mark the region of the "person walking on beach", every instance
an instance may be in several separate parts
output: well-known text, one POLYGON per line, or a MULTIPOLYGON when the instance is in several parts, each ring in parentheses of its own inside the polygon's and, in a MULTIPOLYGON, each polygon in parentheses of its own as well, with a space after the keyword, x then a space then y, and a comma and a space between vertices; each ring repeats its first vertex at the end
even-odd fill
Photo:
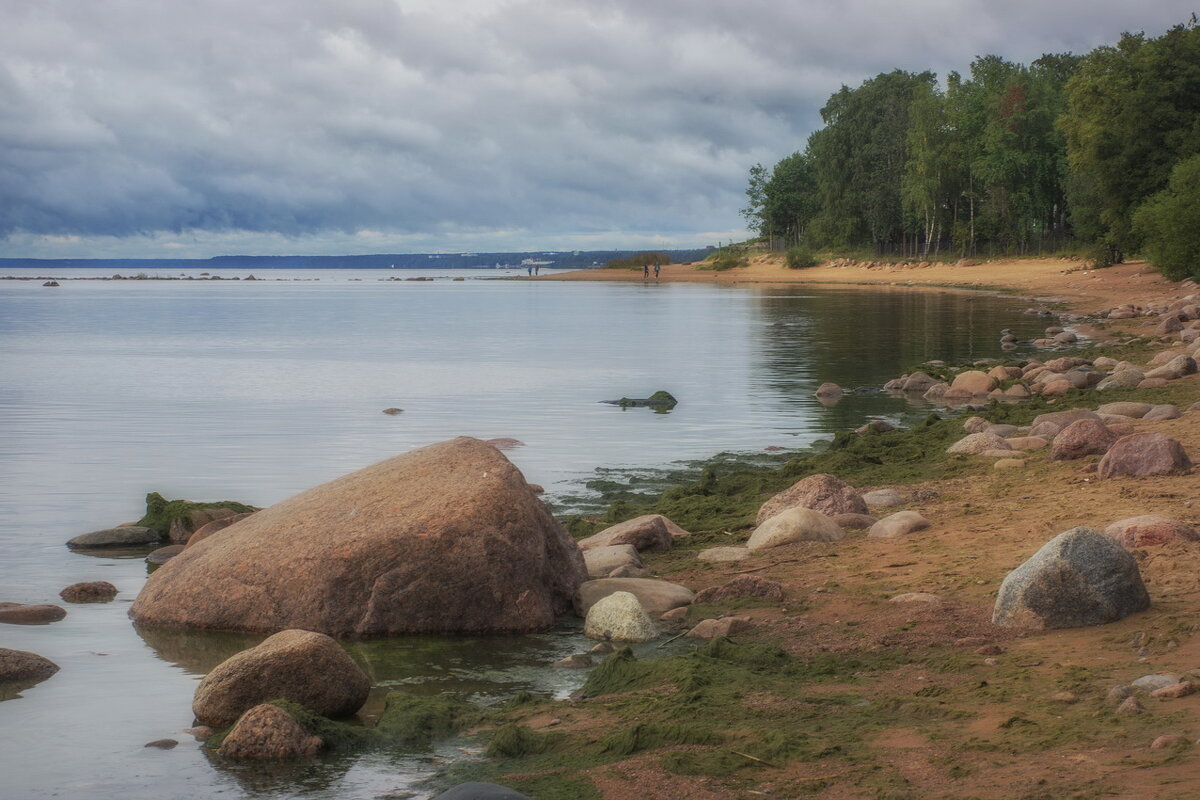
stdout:
POLYGON ((660 265, 656 263, 654 267, 654 274, 656 282, 659 282, 660 265))
POLYGON ((644 263, 643 268, 643 281, 648 280, 649 274, 649 265, 644 263))
POLYGON ((529 277, 533 277, 533 266, 531 265, 527 265, 527 272, 529 277))

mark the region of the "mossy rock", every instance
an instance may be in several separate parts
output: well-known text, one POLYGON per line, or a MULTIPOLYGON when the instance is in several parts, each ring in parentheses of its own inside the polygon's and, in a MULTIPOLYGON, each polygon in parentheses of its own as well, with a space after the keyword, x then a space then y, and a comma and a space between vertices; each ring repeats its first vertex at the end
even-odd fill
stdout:
POLYGON ((151 492, 146 495, 146 513, 135 525, 154 529, 164 536, 168 535, 173 524, 178 521, 190 530, 190 515, 195 511, 209 509, 229 509, 235 513, 247 513, 260 510, 256 507, 235 501, 195 502, 181 499, 168 500, 156 492, 151 492))

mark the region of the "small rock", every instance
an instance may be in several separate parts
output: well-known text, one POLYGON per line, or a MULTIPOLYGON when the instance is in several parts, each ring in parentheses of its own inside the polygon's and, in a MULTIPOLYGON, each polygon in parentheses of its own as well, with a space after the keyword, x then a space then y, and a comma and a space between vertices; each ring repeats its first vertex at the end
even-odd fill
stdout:
POLYGON ((697 559, 701 561, 716 563, 738 561, 746 559, 751 556, 751 552, 747 547, 731 546, 719 546, 702 551, 697 554, 697 559))
POLYGON ((1166 734, 1156 737, 1150 745, 1150 749, 1155 750, 1166 749, 1188 740, 1185 736, 1178 734, 1166 734))
POLYGON ((1011 450, 1011 445, 1003 438, 993 433, 975 433, 967 436, 950 446, 946 452, 952 454, 978 454, 988 450, 1011 450))
POLYGON ((975 652, 980 655, 990 656, 999 655, 1004 652, 1004 648, 997 644, 986 644, 976 649, 975 652))
POLYGON ((1152 697, 1164 699, 1175 699, 1190 695, 1195 692, 1195 684, 1188 681, 1182 681, 1154 690, 1150 693, 1152 697))
POLYGON ((1183 542, 1200 541, 1200 532, 1185 523, 1162 516, 1150 514, 1138 516, 1117 521, 1105 528, 1104 533, 1126 548, 1136 548, 1162 545, 1171 542, 1183 542))
POLYGON ((881 507, 892 507, 902 505, 906 502, 904 496, 894 489, 879 489, 873 491, 867 492, 862 495, 863 500, 868 506, 881 507))
POLYGON ((143 746, 147 748, 155 748, 165 750, 169 750, 175 748, 179 743, 177 740, 166 738, 148 742, 143 746))
POLYGON ((679 622, 687 619, 689 610, 687 606, 682 606, 663 613, 659 618, 662 621, 672 623, 679 622))
POLYGON ((802 541, 833 542, 842 539, 846 534, 826 515, 810 508, 794 507, 775 515, 759 525, 746 543, 746 547, 752 551, 762 550, 802 541))
POLYGON ((1130 696, 1118 705, 1115 713, 1126 714, 1141 714, 1145 712, 1145 708, 1136 697, 1130 696))
POLYGON ((0 648, 0 684, 8 683, 29 685, 40 682, 50 677, 59 671, 59 667, 50 660, 31 652, 4 648, 0 648))
POLYGON ((1181 416, 1179 409, 1173 404, 1154 405, 1150 410, 1145 413, 1142 418, 1151 421, 1162 421, 1176 419, 1181 416))
POLYGON ((583 654, 574 654, 554 662, 551 666, 563 668, 585 668, 593 666, 595 662, 589 655, 583 654))
POLYGON ((821 384, 814 393, 814 397, 832 400, 839 399, 844 395, 844 391, 837 383, 827 382, 821 384))
POLYGON ((1118 439, 1117 435, 1110 430, 1100 420, 1088 419, 1081 419, 1068 424, 1054 439, 1050 456, 1052 460, 1069 460, 1078 459, 1088 455, 1101 455, 1107 452, 1118 439))
POLYGON ((748 617, 733 616, 716 619, 707 619, 702 621, 685 634, 685 638, 710 639, 721 637, 727 637, 752 628, 753 624, 748 617))
POLYGON ((1133 688, 1150 693, 1162 688, 1176 684, 1180 681, 1177 676, 1170 674, 1150 674, 1142 676, 1131 682, 1133 688))
POLYGON ((1117 685, 1108 690, 1106 694, 1106 700, 1110 703, 1118 703, 1133 695, 1133 689, 1125 685, 1117 685))
POLYGON ((915 511, 901 511, 888 516, 881 519, 871 527, 868 533, 868 538, 895 538, 928 528, 930 524, 928 520, 915 511))
POLYGON ((185 545, 179 544, 158 548, 147 555, 146 561, 153 564, 162 564, 179 554, 185 549, 185 545))
POLYGON ((782 601, 785 595, 781 584, 753 575, 741 575, 717 587, 710 587, 696 593, 694 603, 723 603, 742 598, 751 597, 776 602, 782 601))
POLYGON ((637 597, 631 593, 619 590, 599 600, 588 610, 584 627, 584 635, 593 639, 608 641, 639 642, 650 641, 658 636, 657 628, 639 602, 637 597))
POLYGON ((915 602, 937 604, 942 603, 941 598, 934 594, 919 592, 911 592, 897 595, 889 598, 889 602, 896 603, 911 603, 915 602))
POLYGON ((1190 471, 1193 465, 1191 460, 1179 441, 1160 433, 1137 433, 1120 438, 1099 462, 1098 473, 1100 478, 1109 478, 1125 476, 1140 477, 1171 474, 1190 471))
POLYGON ((140 526, 129 526, 116 528, 99 530, 77 536, 67 542, 67 546, 73 549, 87 549, 113 547, 133 547, 160 543, 163 539, 163 535, 153 529, 140 526))
POLYGON ((203 741, 213 736, 216 732, 212 727, 202 725, 186 729, 182 732, 192 735, 195 739, 203 741))
POLYGON ((321 738, 308 734, 285 710, 273 705, 262 704, 251 708, 239 718, 217 751, 220 756, 236 760, 260 760, 281 761, 314 757, 323 745, 321 738))
POLYGON ((118 593, 117 587, 106 581, 91 581, 73 584, 63 589, 58 595, 65 601, 75 603, 98 602, 108 602, 115 598, 118 593))
POLYGON ((393 415, 397 415, 403 413, 403 409, 394 407, 393 407, 382 410, 382 414, 393 415))
POLYGON ((15 603, 0 603, 0 623, 19 624, 46 624, 63 619, 66 615, 66 610, 58 606, 48 604, 30 605, 15 603))
POLYGON ((1050 696, 1050 699, 1054 702, 1066 704, 1076 704, 1079 700, 1078 695, 1070 691, 1062 690, 1064 691, 1057 691, 1050 696))

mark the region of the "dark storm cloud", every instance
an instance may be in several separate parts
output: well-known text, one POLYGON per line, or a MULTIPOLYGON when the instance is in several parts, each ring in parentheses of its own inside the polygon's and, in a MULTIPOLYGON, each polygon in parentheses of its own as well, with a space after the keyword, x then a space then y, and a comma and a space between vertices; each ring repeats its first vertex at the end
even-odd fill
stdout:
POLYGON ((800 149, 830 92, 892 68, 964 70, 974 55, 993 52, 1019 61, 1058 51, 1084 51, 1131 28, 1157 34, 1191 13, 1186 3, 877 1, 819 2, 664 0, 449 2, 195 0, 187 3, 0 0, 0 230, 2 254, 81 254, 105 236, 132 251, 191 241, 190 248, 315 250, 520 247, 550 244, 701 243, 737 231, 747 168, 800 149))

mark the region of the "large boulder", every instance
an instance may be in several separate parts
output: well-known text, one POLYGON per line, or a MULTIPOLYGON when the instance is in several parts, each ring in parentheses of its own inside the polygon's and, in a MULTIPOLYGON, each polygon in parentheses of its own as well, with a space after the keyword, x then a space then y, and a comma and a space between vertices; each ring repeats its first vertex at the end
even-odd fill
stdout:
POLYGON ((850 485, 833 476, 825 474, 813 474, 802 479, 787 489, 773 496, 762 505, 756 518, 756 524, 761 524, 785 510, 797 507, 809 508, 830 516, 845 513, 868 514, 868 507, 862 496, 850 485))
POLYGON ((293 701, 322 716, 336 717, 354 714, 365 702, 371 686, 370 679, 336 641, 323 634, 300 630, 287 630, 272 635, 257 646, 241 652, 218 665, 201 680, 193 698, 193 712, 200 723, 216 728, 228 727, 246 711, 259 704, 278 699, 293 701))
POLYGON ((250 516, 256 512, 243 512, 220 517, 205 524, 193 531, 186 541, 186 547, 191 547, 211 536, 250 516))
POLYGON ((123 527, 99 530, 77 536, 67 542, 68 547, 75 549, 89 549, 135 547, 160 544, 163 540, 163 536, 156 530, 147 527, 130 525, 123 527))
POLYGON ((802 541, 833 542, 844 538, 845 532, 826 515, 816 510, 800 507, 794 507, 786 510, 770 518, 757 527, 747 542, 746 547, 751 551, 762 550, 802 541))
POLYGON ((19 684, 30 685, 49 678, 59 670, 58 666, 49 660, 35 653, 5 648, 0 648, 0 684, 19 684))
POLYGON ((237 534, 211 536, 180 554, 152 574, 129 612, 138 624, 270 632, 288 628, 314 630, 340 637, 415 633, 481 633, 526 632, 544 629, 570 608, 570 599, 587 574, 579 549, 504 455, 480 440, 462 437, 398 456, 307 491, 235 523, 237 534))
POLYGON ((1074 422, 1083 419, 1100 420, 1099 414, 1087 409, 1071 409, 1063 411, 1045 413, 1035 417, 1031 424, 1033 429, 1044 423, 1051 423, 1063 429, 1074 422))
POLYGON ((580 549, 586 551, 594 548, 621 545, 631 545, 640 551, 666 552, 672 548, 674 536, 671 529, 683 530, 672 523, 663 515, 655 514, 641 516, 619 523, 591 536, 577 541, 580 549))
POLYGON ((1066 426, 1054 439, 1050 458, 1054 460, 1070 460, 1082 458, 1088 455, 1101 455, 1107 452, 1119 437, 1103 423, 1097 420, 1087 419, 1080 419, 1066 426))
POLYGON ((603 641, 636 642, 651 641, 659 635, 657 627, 634 594, 621 590, 600 599, 587 611, 584 627, 584 635, 590 638, 603 641))
POLYGON ((234 760, 256 760, 279 761, 314 757, 323 745, 321 738, 310 734, 284 710, 275 705, 259 704, 246 711, 227 734, 217 752, 220 756, 234 760))
POLYGON ((574 597, 574 606, 577 615, 584 618, 592 606, 601 599, 616 592, 628 592, 634 595, 651 618, 656 618, 675 608, 690 605, 694 599, 694 593, 683 586, 661 580, 646 578, 606 578, 584 582, 579 588, 574 597))
POLYGON ((1197 361, 1192 357, 1184 353, 1173 358, 1165 364, 1155 368, 1145 373, 1145 378, 1163 378, 1169 380, 1174 380, 1197 372, 1197 361))
POLYGON ((902 390, 906 392, 923 393, 939 382, 925 372, 917 371, 905 379, 902 386, 902 390))
POLYGON ((1200 531, 1185 523, 1155 514, 1148 514, 1116 521, 1105 528, 1104 533, 1126 548, 1156 546, 1174 542, 1189 542, 1200 541, 1200 531))
POLYGON ((1101 460, 1098 467, 1098 477, 1103 478, 1126 476, 1139 477, 1187 472, 1194 465, 1179 441, 1160 433, 1136 433, 1119 438, 1101 460))
POLYGON ((1089 626, 1112 622, 1149 607, 1150 599, 1135 561, 1128 551, 1100 531, 1078 526, 1056 536, 1005 578, 1000 587, 994 609, 993 623, 1001 626, 1049 629, 1089 626))
POLYGON ((1124 401, 1102 404, 1097 410, 1098 414, 1102 415, 1106 414, 1122 416, 1132 418, 1141 418, 1154 407, 1151 404, 1142 402, 1124 401))

